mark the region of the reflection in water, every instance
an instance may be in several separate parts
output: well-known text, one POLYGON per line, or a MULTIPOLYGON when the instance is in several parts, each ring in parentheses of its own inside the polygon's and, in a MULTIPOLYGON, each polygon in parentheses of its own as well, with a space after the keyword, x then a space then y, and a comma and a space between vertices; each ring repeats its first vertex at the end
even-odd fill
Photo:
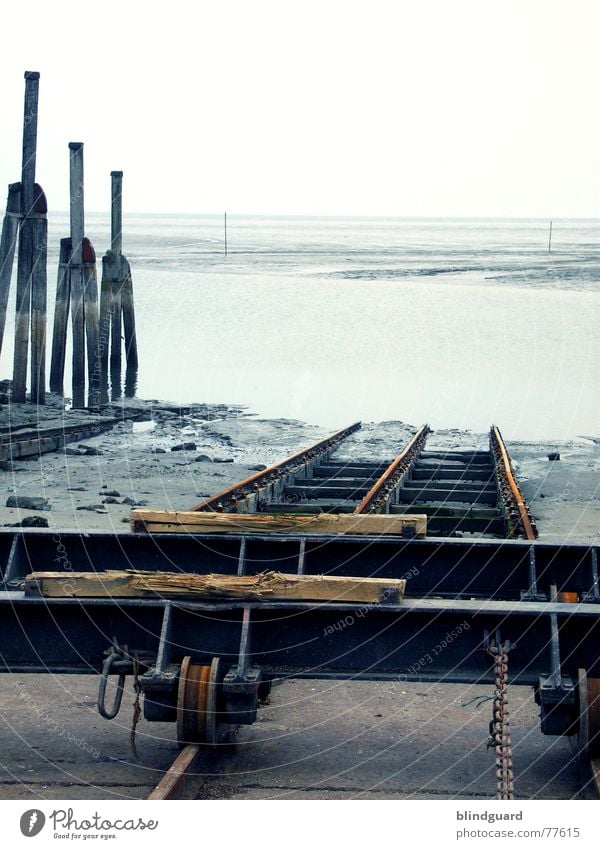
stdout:
POLYGON ((138 367, 128 366, 126 370, 125 383, 125 397, 130 398, 136 397, 138 378, 138 367))
POLYGON ((127 367, 125 375, 125 382, 123 388, 122 381, 122 372, 120 363, 113 363, 110 369, 110 382, 107 374, 102 374, 97 394, 99 406, 104 406, 109 404, 122 398, 124 393, 125 398, 132 398, 136 397, 138 381, 138 367, 127 367))

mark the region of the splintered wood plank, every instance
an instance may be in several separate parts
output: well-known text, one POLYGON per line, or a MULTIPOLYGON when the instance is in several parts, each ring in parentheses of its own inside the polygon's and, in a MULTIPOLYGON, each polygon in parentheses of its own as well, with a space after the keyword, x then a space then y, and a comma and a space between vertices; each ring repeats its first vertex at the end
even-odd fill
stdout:
POLYGON ((94 573, 35 572, 25 578, 25 594, 49 598, 124 597, 172 596, 215 600, 229 598, 260 601, 282 600, 367 603, 394 603, 402 599, 406 584, 405 579, 389 579, 296 575, 268 572, 247 576, 126 570, 94 573))
POLYGON ((249 513, 216 513, 181 511, 161 511, 138 509, 130 511, 133 532, 162 533, 188 532, 199 533, 286 533, 378 535, 382 534, 403 535, 422 537, 426 536, 427 520, 426 514, 328 514, 324 513, 312 515, 249 513))

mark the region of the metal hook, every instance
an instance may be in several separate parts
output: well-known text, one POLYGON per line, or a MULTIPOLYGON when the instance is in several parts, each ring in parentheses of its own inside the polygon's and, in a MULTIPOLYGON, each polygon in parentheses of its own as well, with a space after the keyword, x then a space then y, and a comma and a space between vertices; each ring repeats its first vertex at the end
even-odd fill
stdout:
POLYGON ((108 711, 105 704, 106 689, 110 670, 115 661, 122 659, 122 655, 114 650, 107 656, 103 664, 98 694, 97 707, 100 715, 106 719, 114 719, 119 712, 121 705, 126 677, 126 673, 120 673, 116 687, 112 708, 108 711))

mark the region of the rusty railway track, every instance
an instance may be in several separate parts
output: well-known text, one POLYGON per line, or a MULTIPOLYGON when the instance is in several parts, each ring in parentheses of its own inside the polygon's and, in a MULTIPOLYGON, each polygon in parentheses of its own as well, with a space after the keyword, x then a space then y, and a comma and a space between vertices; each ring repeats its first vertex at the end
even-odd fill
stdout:
POLYGON ((467 534, 505 538, 536 539, 537 531, 517 482, 507 449, 497 426, 491 426, 488 450, 426 450, 430 428, 423 424, 394 458, 343 459, 338 456, 345 442, 361 425, 355 424, 232 486, 195 506, 194 511, 220 511, 231 513, 301 514, 338 513, 371 514, 427 514, 429 536, 445 537, 467 534))
POLYGON ((191 511, 209 511, 252 512, 260 499, 276 496, 281 487, 291 475, 307 475, 315 463, 330 455, 333 450, 342 442, 361 427, 361 423, 357 422, 344 429, 340 430, 281 461, 200 502, 191 508, 191 511))

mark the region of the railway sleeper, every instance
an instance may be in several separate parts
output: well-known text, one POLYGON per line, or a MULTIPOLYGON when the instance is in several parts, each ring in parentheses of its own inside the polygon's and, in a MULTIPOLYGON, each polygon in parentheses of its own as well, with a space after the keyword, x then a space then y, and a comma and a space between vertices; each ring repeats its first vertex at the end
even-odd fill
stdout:
POLYGON ((286 486, 284 490, 284 498, 294 497, 308 499, 306 500, 314 499, 331 498, 345 500, 350 499, 354 499, 358 500, 368 492, 368 486, 364 485, 356 486, 312 486, 308 484, 304 485, 295 484, 291 486, 286 486))
POLYGON ((472 503, 481 503, 495 506, 497 502, 497 491, 459 490, 452 488, 421 488, 415 489, 404 486, 398 492, 398 502, 416 505, 422 503, 440 502, 444 504, 453 503, 459 504, 472 503))
POLYGON ((468 468, 464 470, 460 470, 452 468, 443 468, 434 469, 421 467, 417 464, 412 471, 411 478, 414 480, 437 480, 437 479, 449 481, 475 481, 490 482, 494 481, 494 474, 492 469, 480 470, 472 470, 468 468))
POLYGON ((497 493, 497 488, 495 482, 482 482, 481 486, 476 485, 479 482, 456 480, 446 480, 434 478, 427 481, 417 480, 408 480, 404 482, 404 488, 414 490, 421 490, 426 488, 447 490, 451 491, 490 492, 497 493))

